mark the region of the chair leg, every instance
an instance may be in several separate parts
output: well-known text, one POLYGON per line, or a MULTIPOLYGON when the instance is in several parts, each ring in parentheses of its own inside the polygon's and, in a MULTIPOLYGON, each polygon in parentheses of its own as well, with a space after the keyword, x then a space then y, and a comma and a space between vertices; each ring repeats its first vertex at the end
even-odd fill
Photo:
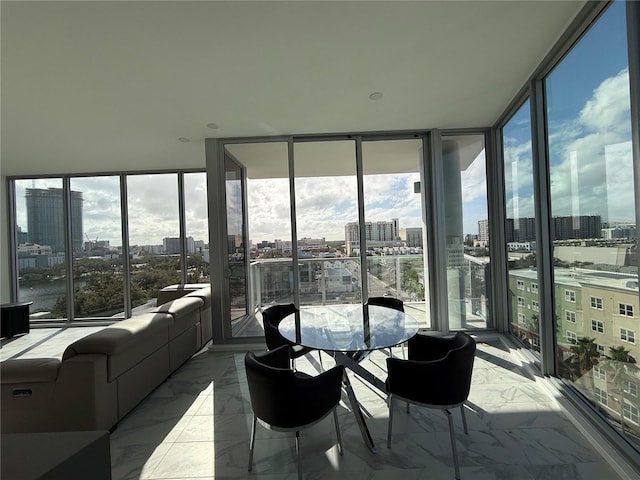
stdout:
POLYGON ((454 430, 453 420, 451 412, 448 410, 444 410, 444 412, 447 416, 449 425, 452 451, 453 460, 454 464, 454 468, 455 476, 456 480, 460 480, 460 476, 458 460, 457 449, 455 437, 454 430))
POLYGON ((334 420, 336 431, 339 455, 342 456, 343 454, 341 435, 338 421, 337 408, 333 411, 334 416, 334 420))
POLYGON ((297 460, 298 480, 302 480, 302 466, 300 452, 299 435, 299 431, 296 431, 295 442, 297 460))
POLYGON ((464 406, 464 402, 462 405, 460 405, 462 419, 464 431, 465 434, 468 434, 468 431, 466 417, 464 406))
POLYGON ((388 430, 387 441, 387 448, 391 448, 392 429, 393 411, 393 395, 389 394, 388 398, 389 408, 388 430))
POLYGON ((255 441, 255 436, 257 420, 255 414, 253 418, 250 443, 250 447, 248 463, 248 471, 252 471, 252 466, 253 456, 255 441))

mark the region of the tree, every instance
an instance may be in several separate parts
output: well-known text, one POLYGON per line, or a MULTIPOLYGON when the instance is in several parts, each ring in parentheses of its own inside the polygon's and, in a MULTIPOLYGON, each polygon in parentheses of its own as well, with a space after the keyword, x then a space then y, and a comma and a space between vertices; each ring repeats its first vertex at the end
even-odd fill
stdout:
POLYGON ((637 360, 630 355, 630 351, 623 346, 613 346, 609 348, 609 353, 606 357, 606 369, 614 386, 613 392, 620 395, 619 403, 620 413, 620 423, 622 431, 625 431, 624 417, 623 412, 625 400, 625 384, 628 379, 636 379, 638 374, 638 369, 635 364, 637 360))
POLYGON ((598 364, 598 359, 600 355, 594 338, 581 337, 576 340, 574 345, 570 346, 570 351, 576 358, 581 375, 583 375, 592 370, 593 367, 598 364))
POLYGON ((620 362, 627 363, 636 364, 636 359, 630 355, 630 351, 623 346, 614 346, 609 348, 609 353, 607 356, 608 359, 620 362))

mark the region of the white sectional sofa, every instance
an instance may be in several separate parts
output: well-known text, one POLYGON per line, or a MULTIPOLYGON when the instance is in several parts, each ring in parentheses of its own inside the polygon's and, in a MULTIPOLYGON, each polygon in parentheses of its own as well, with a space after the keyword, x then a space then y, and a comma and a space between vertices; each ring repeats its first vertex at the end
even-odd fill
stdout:
POLYGON ((116 323, 76 341, 67 347, 61 357, 4 360, 0 366, 1 395, 0 400, 1 415, 0 426, 2 433, 93 430, 110 430, 143 399, 211 339, 211 299, 208 284, 189 291, 183 289, 183 298, 159 296, 159 305, 151 311, 116 323))

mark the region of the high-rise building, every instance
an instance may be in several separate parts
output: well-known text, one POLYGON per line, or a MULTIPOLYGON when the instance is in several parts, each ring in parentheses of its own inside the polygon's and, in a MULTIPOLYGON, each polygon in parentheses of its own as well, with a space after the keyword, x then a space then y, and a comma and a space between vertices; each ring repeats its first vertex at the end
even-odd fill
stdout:
MULTIPOLYGON (((399 219, 395 218, 389 221, 365 222, 365 228, 366 234, 365 241, 376 243, 393 242, 400 239, 399 219)), ((346 252, 349 256, 354 249, 359 248, 359 222, 350 222, 345 225, 345 232, 346 252)))
POLYGON ((581 216, 558 216, 553 218, 552 224, 553 232, 555 240, 582 239, 590 239, 601 238, 602 233, 601 228, 601 216, 589 215, 583 215, 581 216))
MULTIPOLYGON (((53 252, 61 252, 65 251, 64 238, 64 207, 63 190, 59 188, 27 188, 25 192, 29 242, 41 245, 50 246, 53 252)), ((78 252, 82 251, 83 245, 83 225, 82 221, 83 193, 76 191, 70 191, 70 197, 71 207, 70 211, 71 217, 71 232, 73 251, 78 252)))
MULTIPOLYGON (((180 237, 164 237, 163 240, 163 253, 171 255, 180 254, 181 250, 180 237)), ((186 253, 188 254, 195 253, 195 243, 193 237, 189 236, 190 237, 186 237, 186 253)))
POLYGON ((423 247, 423 242, 422 227, 414 227, 412 228, 405 228, 405 241, 407 247, 423 247))
POLYGON ((506 218, 506 229, 505 233, 507 242, 532 242, 536 240, 535 231, 535 218, 529 217, 521 217, 517 218, 506 218))
POLYGON ((478 221, 478 234, 479 232, 478 239, 479 241, 485 243, 483 244, 488 244, 489 238, 489 224, 487 219, 483 219, 478 221))

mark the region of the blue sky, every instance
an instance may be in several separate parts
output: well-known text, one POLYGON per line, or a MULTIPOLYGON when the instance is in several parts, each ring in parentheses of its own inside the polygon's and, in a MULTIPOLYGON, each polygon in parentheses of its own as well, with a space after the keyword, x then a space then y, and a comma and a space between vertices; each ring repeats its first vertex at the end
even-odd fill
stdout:
MULTIPOLYGON (((548 111, 551 198, 553 215, 561 216, 582 215, 600 215, 603 221, 635 223, 635 212, 630 123, 630 107, 624 8, 623 2, 616 2, 551 73, 545 83, 545 92, 548 111)), ((505 155, 508 160, 505 173, 507 188, 507 215, 511 217, 534 217, 530 134, 529 105, 525 104, 505 127, 505 155)))

